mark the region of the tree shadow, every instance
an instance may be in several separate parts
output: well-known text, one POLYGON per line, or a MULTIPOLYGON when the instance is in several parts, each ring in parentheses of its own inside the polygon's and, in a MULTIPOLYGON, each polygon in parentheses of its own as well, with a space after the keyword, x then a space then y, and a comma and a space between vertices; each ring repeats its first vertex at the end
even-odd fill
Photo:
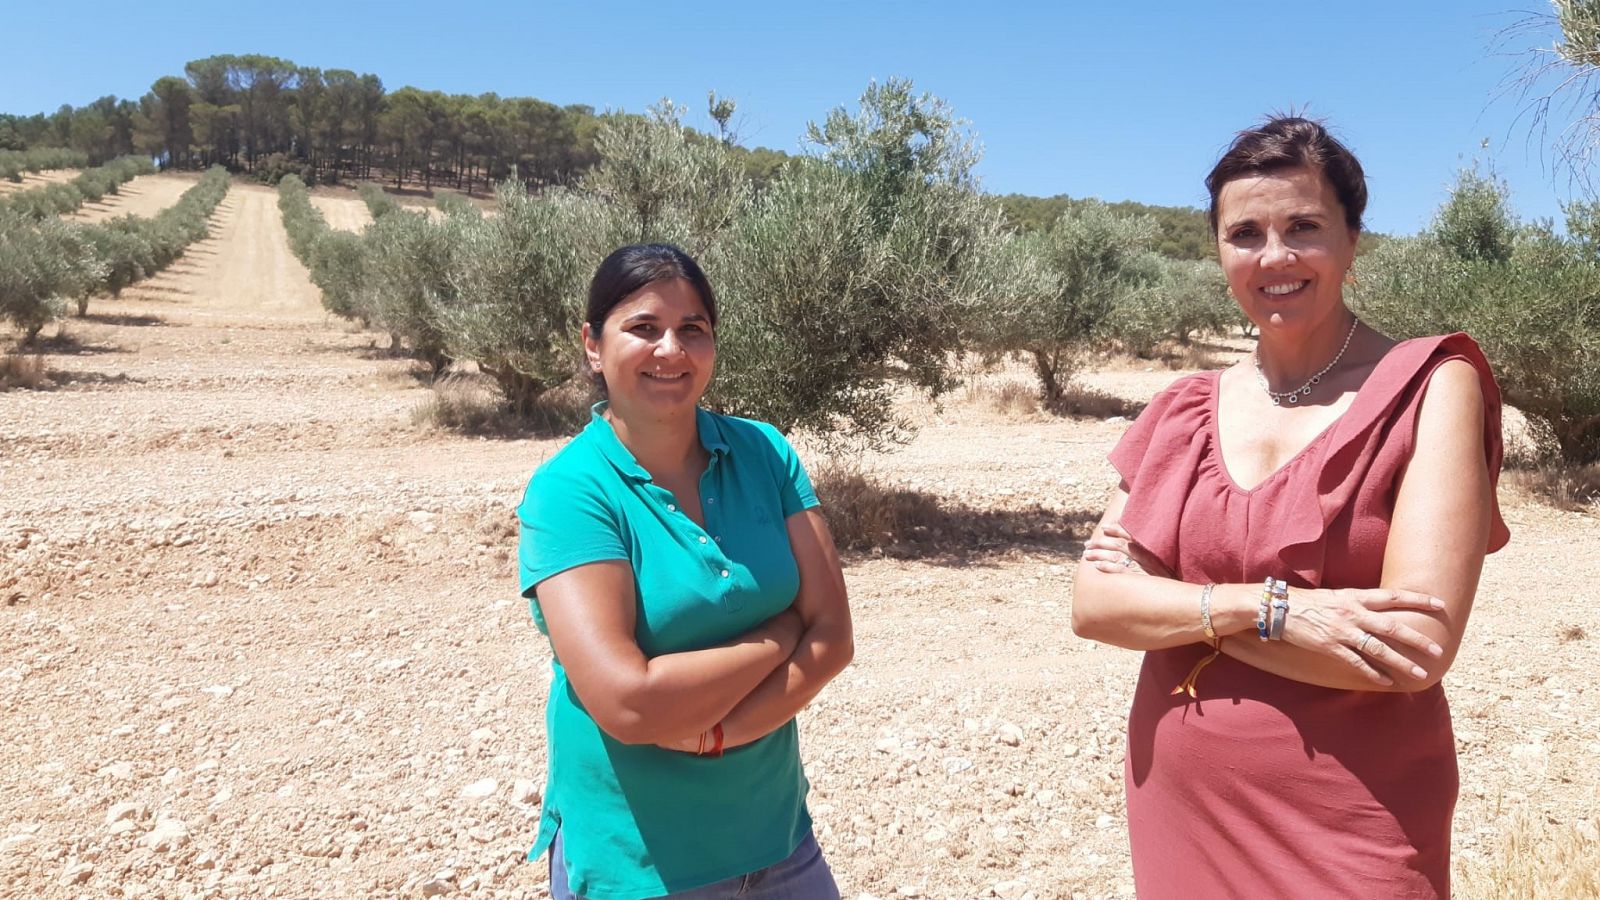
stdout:
POLYGON ((70 332, 59 329, 55 334, 47 337, 42 335, 35 338, 29 349, 37 352, 55 355, 69 355, 84 356, 123 353, 127 352, 123 347, 101 341, 89 342, 70 332))
POLYGON ((1134 419, 1147 407, 1147 401, 1134 401, 1101 391, 1074 384, 1068 386, 1059 397, 1042 403, 1043 408, 1054 415, 1073 418, 1107 419, 1117 417, 1134 419))
POLYGON ((982 508, 925 492, 887 486, 861 471, 839 466, 826 466, 819 468, 814 484, 835 540, 842 551, 859 556, 883 556, 955 566, 970 565, 995 556, 1016 552, 1071 554, 1086 539, 1100 515, 1097 510, 1056 511, 1035 503, 1021 508, 982 508))
POLYGON ((89 312, 79 320, 100 324, 127 327, 139 327, 166 326, 170 324, 162 317, 151 315, 123 314, 89 312))
POLYGON ((137 385, 146 383, 147 379, 128 375, 124 373, 109 373, 86 371, 75 371, 50 368, 46 374, 50 387, 40 387, 45 390, 73 386, 91 386, 98 387, 131 384, 137 385))

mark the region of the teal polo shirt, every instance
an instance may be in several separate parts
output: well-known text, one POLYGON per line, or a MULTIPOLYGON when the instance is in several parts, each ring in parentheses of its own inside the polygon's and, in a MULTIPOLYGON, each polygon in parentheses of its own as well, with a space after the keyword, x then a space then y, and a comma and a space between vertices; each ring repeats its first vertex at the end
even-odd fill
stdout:
MULTIPOLYGON (((599 561, 627 560, 635 574, 638 644, 649 657, 712 646, 736 637, 792 605, 800 577, 786 532, 786 517, 818 505, 809 478, 788 441, 771 425, 697 410, 698 435, 711 460, 699 483, 704 529, 684 514, 672 493, 654 484, 603 416, 602 402, 583 431, 534 473, 518 511, 520 522, 520 583, 537 626, 548 635, 536 593, 540 582, 570 568, 599 561)), ((757 741, 712 758, 617 742, 598 727, 575 694, 557 657, 546 714, 549 766, 540 830, 528 858, 542 856, 560 826, 572 891, 595 900, 635 900, 694 888, 778 863, 790 855, 811 829, 795 721, 757 741)))

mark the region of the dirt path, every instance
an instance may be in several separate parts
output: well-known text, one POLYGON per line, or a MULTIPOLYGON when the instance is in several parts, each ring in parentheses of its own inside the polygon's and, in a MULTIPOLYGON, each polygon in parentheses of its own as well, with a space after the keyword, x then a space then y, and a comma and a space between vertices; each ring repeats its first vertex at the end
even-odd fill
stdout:
POLYGON ((191 173, 180 174, 163 173, 139 176, 120 186, 117 194, 108 194, 98 203, 86 203, 67 219, 92 223, 127 214, 143 217, 151 217, 177 202, 180 196, 197 182, 198 176, 191 173))
MULTIPOLYGON (((215 236, 194 246, 177 267, 69 324, 48 358, 56 389, 0 393, 0 718, 0 896, 416 896, 430 878, 467 897, 545 897, 543 867, 520 861, 533 835, 545 763, 542 721, 549 653, 515 594, 513 507, 530 472, 560 441, 469 439, 418 430, 410 414, 427 396, 405 363, 373 349, 377 339, 327 317, 284 237, 271 190, 238 184, 218 208, 215 236)), ((846 570, 858 624, 857 662, 801 718, 816 827, 847 897, 1110 897, 1131 893, 1121 795, 1123 725, 1139 657, 1074 639, 1066 625, 1076 544, 1062 530, 1095 514, 1114 482, 1103 457, 1127 423, 996 413, 977 391, 933 411, 909 410, 926 424, 911 446, 861 465, 940 498, 958 534, 886 555, 852 557, 846 570)), ((1600 526, 1508 493, 1513 548, 1490 559, 1465 647, 1448 681, 1461 745, 1462 793, 1456 816, 1459 869, 1476 867, 1513 811, 1571 823, 1600 803, 1600 688, 1594 687, 1600 606, 1586 601, 1583 586, 1600 581, 1600 526)), ((1133 365, 1085 376, 1098 388, 1137 401, 1177 374, 1133 365)))
POLYGON ((311 204, 322 212, 330 228, 351 231, 360 231, 373 221, 366 204, 357 197, 351 196, 334 196, 312 195, 311 204))
POLYGON ((0 197, 9 193, 25 191, 55 183, 61 183, 72 180, 82 171, 74 168, 61 170, 47 170, 22 174, 21 182, 13 182, 8 179, 0 179, 0 197))

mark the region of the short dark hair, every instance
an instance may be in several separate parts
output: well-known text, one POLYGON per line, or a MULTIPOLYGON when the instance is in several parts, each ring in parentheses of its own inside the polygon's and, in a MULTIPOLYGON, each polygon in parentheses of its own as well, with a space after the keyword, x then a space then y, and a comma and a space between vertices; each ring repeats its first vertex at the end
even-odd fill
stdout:
POLYGON ((1249 175, 1261 175, 1289 168, 1307 167, 1319 171, 1332 187, 1344 211, 1347 227, 1360 231, 1367 200, 1367 188, 1362 165, 1349 149, 1331 135, 1321 122, 1297 116, 1272 116, 1255 128, 1240 132, 1205 179, 1211 202, 1206 213, 1213 235, 1218 229, 1218 200, 1221 189, 1227 182, 1249 175))
MULTIPOLYGON (((693 258, 680 248, 670 244, 654 243, 625 245, 611 252, 599 265, 590 282, 585 317, 591 335, 598 339, 609 314, 628 297, 649 285, 663 280, 684 279, 693 286, 706 310, 711 325, 715 329, 718 319, 716 299, 708 278, 693 258)), ((590 372, 594 385, 601 395, 607 393, 603 373, 590 372)))

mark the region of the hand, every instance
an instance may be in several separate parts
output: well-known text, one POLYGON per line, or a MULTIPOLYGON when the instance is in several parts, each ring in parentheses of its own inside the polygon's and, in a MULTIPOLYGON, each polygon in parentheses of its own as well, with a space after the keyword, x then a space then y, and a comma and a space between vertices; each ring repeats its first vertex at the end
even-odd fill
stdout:
POLYGON ((1134 542, 1131 535, 1116 521, 1107 524, 1086 542, 1083 560, 1092 564, 1100 571, 1109 574, 1129 573, 1154 575, 1158 577, 1172 578, 1172 574, 1161 562, 1134 542))
POLYGON ((1412 591, 1393 589, 1290 590, 1290 609, 1282 639, 1297 646, 1339 658, 1379 685, 1392 686, 1395 680, 1383 670, 1421 681, 1428 678, 1427 671, 1393 649, 1395 645, 1407 646, 1436 659, 1444 654, 1441 646, 1393 616, 1382 615, 1386 611, 1412 610, 1437 613, 1445 605, 1438 598, 1412 591))

